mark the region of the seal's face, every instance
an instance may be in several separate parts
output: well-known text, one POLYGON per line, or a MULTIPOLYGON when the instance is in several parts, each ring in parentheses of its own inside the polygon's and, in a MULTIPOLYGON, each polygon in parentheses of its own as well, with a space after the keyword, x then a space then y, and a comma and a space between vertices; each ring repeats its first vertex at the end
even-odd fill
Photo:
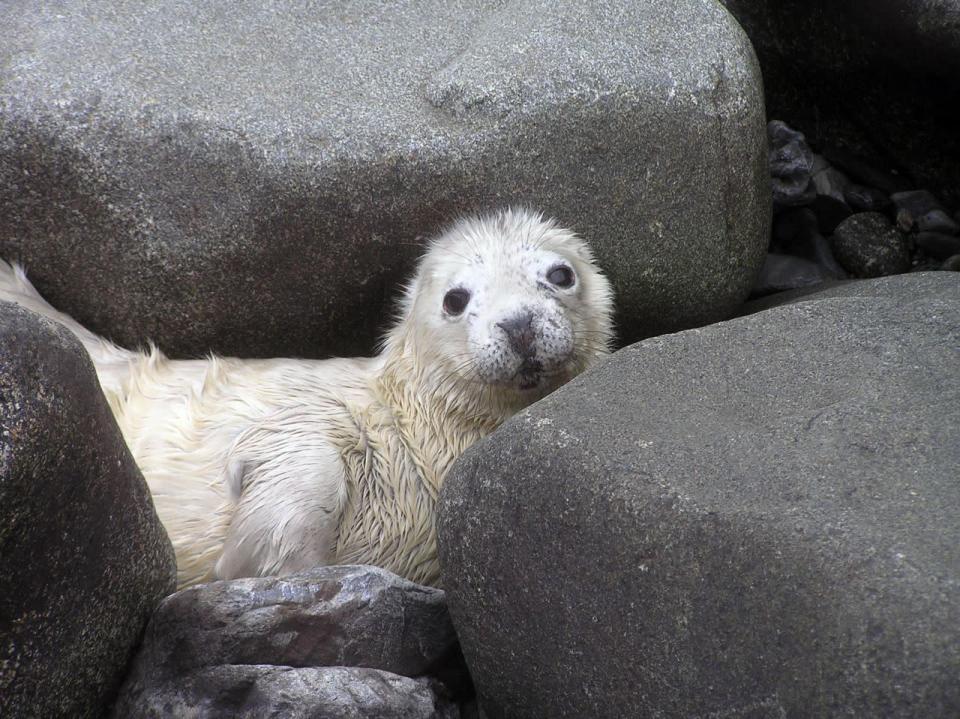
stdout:
POLYGON ((461 221, 432 244, 408 293, 405 322, 410 325, 421 361, 451 377, 527 396, 528 400, 546 393, 576 374, 609 349, 612 305, 610 286, 594 264, 589 248, 578 237, 531 212, 507 210, 483 218, 461 221))

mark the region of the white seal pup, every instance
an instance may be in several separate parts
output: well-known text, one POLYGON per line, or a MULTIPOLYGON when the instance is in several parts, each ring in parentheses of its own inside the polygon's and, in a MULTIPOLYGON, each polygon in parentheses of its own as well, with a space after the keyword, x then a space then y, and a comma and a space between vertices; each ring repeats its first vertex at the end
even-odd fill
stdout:
POLYGON ((612 294, 587 245, 571 232, 527 210, 508 210, 458 222, 430 244, 402 298, 398 319, 374 358, 314 360, 168 359, 155 348, 143 353, 124 350, 93 334, 43 301, 19 268, 0 263, 0 299, 15 301, 68 326, 82 341, 93 359, 104 391, 130 449, 148 483, 158 514, 175 545, 180 586, 216 579, 289 573, 320 564, 359 563, 378 565, 417 582, 435 584, 439 577, 433 510, 443 478, 457 456, 511 415, 588 367, 609 350, 612 334, 612 294))

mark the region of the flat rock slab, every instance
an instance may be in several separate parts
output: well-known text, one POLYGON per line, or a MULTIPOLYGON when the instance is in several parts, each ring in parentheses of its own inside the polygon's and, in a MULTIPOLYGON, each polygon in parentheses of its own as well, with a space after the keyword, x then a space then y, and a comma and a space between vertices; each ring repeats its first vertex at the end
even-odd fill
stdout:
POLYGON ((278 9, 248 0, 89 3, 73 0, 55 4, 10 0, 0 5, 0 254, 24 261, 39 289, 60 308, 127 347, 153 339, 171 355, 198 355, 211 350, 241 356, 354 354, 368 352, 423 242, 458 214, 514 203, 540 208, 590 239, 617 289, 622 334, 629 339, 717 320, 743 300, 763 259, 770 213, 761 81, 751 46, 735 21, 713 0, 649 3, 536 0, 309 3, 278 9))
POLYGON ((680 716, 765 717, 802 716, 956 716, 960 710, 960 486, 956 474, 960 461, 960 277, 945 274, 899 276, 832 289, 848 295, 799 302, 709 327, 640 342, 532 407, 465 454, 444 483, 439 529, 443 581, 463 648, 487 716, 680 716))
POLYGON ((69 331, 14 304, 0 301, 0 717, 99 717, 118 688, 151 612, 163 597, 175 589, 176 568, 172 546, 155 513, 146 484, 126 446, 98 384, 94 368, 81 344, 69 331))
POLYGON ((165 599, 153 616, 113 714, 119 718, 153 715, 161 706, 178 708, 169 716, 184 716, 193 710, 206 712, 204 716, 264 716, 338 717, 343 716, 442 716, 455 705, 433 692, 439 684, 418 677, 441 676, 455 689, 469 685, 442 590, 414 584, 384 570, 365 566, 328 566, 288 576, 222 581, 185 589, 165 599))

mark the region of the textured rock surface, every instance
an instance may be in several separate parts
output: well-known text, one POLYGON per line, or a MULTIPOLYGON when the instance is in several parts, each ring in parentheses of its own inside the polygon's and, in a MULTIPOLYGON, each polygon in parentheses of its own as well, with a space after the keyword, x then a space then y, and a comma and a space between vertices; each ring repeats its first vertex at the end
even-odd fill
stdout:
POLYGON ((739 20, 755 45, 764 76, 769 116, 787 118, 818 147, 843 143, 887 169, 900 170, 905 189, 928 187, 954 208, 960 201, 960 136, 957 132, 956 106, 960 105, 960 5, 954 0, 814 0, 784 2, 780 0, 720 0, 739 20))
POLYGON ((872 212, 853 215, 842 221, 836 228, 831 240, 832 251, 839 262, 849 273, 862 278, 871 278, 906 272, 910 267, 910 256, 906 239, 903 235, 883 214, 872 212))
POLYGON ((455 706, 436 695, 428 679, 413 679, 371 669, 337 667, 313 668, 238 665, 205 668, 167 682, 157 682, 151 693, 138 702, 131 702, 128 696, 121 697, 113 715, 117 719, 202 716, 206 719, 229 719, 273 717, 285 719, 455 719, 459 716, 455 706))
POLYGON ((151 338, 175 356, 217 351, 248 356, 350 354, 369 351, 399 281, 406 278, 418 249, 415 237, 435 231, 459 212, 521 202, 541 209, 590 238, 616 286, 622 331, 629 338, 719 319, 746 296, 767 242, 769 190, 759 72, 748 40, 722 7, 710 0, 657 3, 508 0, 454 3, 427 0, 385 5, 374 0, 285 6, 284 12, 251 0, 88 3, 77 0, 49 4, 15 0, 0 5, 0 256, 24 260, 41 292, 88 326, 128 346, 151 338))
POLYGON ((66 330, 10 303, 0 302, 0 715, 12 717, 99 716, 121 682, 131 654, 155 605, 176 586, 173 549, 155 514, 145 482, 128 451, 99 387, 93 367, 78 341, 66 330))
POLYGON ((960 709, 960 529, 957 525, 960 397, 956 376, 960 322, 960 277, 944 274, 902 276, 832 288, 841 294, 874 293, 874 297, 840 296, 790 305, 722 324, 638 343, 529 409, 464 455, 445 482, 439 527, 443 580, 468 663, 488 716, 701 716, 746 717, 821 716, 954 716, 960 709))
MULTIPOLYGON (((425 716, 421 699, 433 693, 429 685, 395 676, 441 675, 455 689, 470 682, 468 676, 450 676, 462 663, 456 636, 447 611, 443 590, 416 585, 377 567, 332 566, 288 576, 218 582, 185 589, 167 598, 154 614, 133 667, 121 691, 115 716, 142 716, 171 702, 183 712, 209 706, 211 711, 226 713, 244 685, 251 689, 236 711, 283 716, 290 703, 302 705, 303 716, 351 716, 354 698, 360 716, 381 716, 375 712, 382 705, 383 716, 403 716, 406 709, 414 716, 425 716), (318 671, 318 667, 363 667, 365 671, 318 671), (310 671, 290 672, 291 668, 306 668, 310 671)), ((439 708, 450 703, 437 699, 439 708)))

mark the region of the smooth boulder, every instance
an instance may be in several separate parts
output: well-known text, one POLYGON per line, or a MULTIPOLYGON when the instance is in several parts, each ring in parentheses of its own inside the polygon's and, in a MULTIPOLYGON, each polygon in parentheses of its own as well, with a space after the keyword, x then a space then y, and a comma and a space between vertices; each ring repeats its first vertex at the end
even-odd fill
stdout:
POLYGON ((427 237, 461 214, 520 203, 543 211, 588 237, 617 289, 621 333, 628 340, 721 319, 746 296, 764 255, 770 214, 762 91, 753 49, 737 23, 713 0, 654 3, 535 0, 382 3, 372 0, 276 7, 246 0, 91 3, 69 0, 53 5, 17 0, 0 5, 0 256, 25 261, 36 284, 54 305, 128 348, 153 340, 171 356, 198 356, 210 351, 239 356, 348 356, 370 352, 427 237))
POLYGON ((636 343, 524 412, 463 455, 444 482, 438 527, 443 585, 487 717, 678 716, 768 717, 801 716, 955 717, 960 707, 960 526, 957 521, 960 412, 957 347, 960 343, 960 278, 951 273, 927 273, 846 284, 749 317, 636 343))
POLYGON ((127 448, 99 386, 92 363, 78 340, 61 326, 10 303, 0 301, 0 715, 12 717, 100 717, 117 690, 150 615, 161 599, 175 589, 175 560, 170 542, 156 514, 145 482, 127 448))

